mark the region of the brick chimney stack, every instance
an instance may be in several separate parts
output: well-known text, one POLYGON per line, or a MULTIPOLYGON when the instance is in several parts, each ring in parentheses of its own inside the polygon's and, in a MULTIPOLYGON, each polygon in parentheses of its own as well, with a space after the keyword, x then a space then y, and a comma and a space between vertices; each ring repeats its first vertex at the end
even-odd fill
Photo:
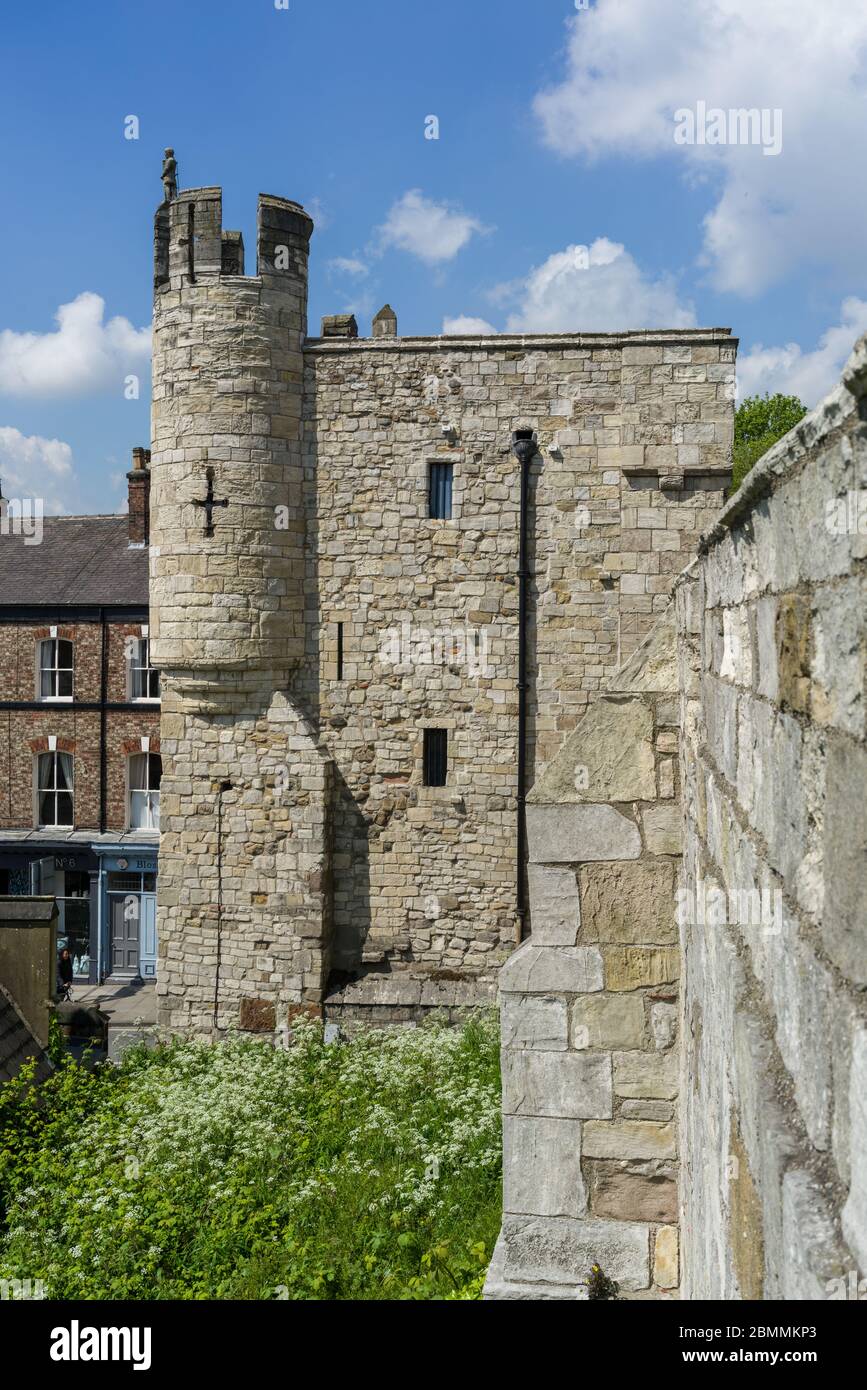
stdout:
POLYGON ((149 541, 150 450, 141 447, 137 447, 132 450, 133 467, 127 474, 128 484, 129 516, 129 545, 147 545, 149 541))

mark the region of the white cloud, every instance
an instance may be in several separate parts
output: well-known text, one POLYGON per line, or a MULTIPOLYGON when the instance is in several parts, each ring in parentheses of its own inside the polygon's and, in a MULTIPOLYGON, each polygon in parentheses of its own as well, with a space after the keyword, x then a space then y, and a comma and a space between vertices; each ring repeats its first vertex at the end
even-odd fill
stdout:
POLYGON ((368 267, 361 261, 354 258, 336 257, 329 260, 327 264, 330 271, 336 274, 344 274, 356 277, 365 277, 368 273, 368 267))
POLYGON ((323 203, 322 199, 317 196, 313 196, 305 200, 303 206, 314 223, 315 230, 322 232, 331 225, 331 216, 323 203))
POLYGON ((864 281, 863 230, 867 217, 867 181, 855 174, 867 122, 867 7, 844 0, 705 0, 599 0, 569 21, 566 77, 538 95, 534 105, 547 143, 562 154, 592 161, 611 154, 639 158, 668 155, 680 162, 690 178, 711 179, 716 203, 705 219, 704 258, 717 288, 753 295, 810 261, 830 263, 849 284, 864 281), (782 153, 767 158, 758 146, 733 144, 675 145, 673 113, 703 101, 712 109, 756 108, 782 111, 782 153))
POLYGON ((150 328, 135 329, 128 319, 118 316, 104 322, 105 301, 96 293, 84 292, 70 303, 60 306, 56 315, 58 330, 47 333, 0 331, 0 393, 19 396, 83 396, 110 389, 122 392, 124 376, 148 366, 151 348, 150 328))
POLYGON ((409 252, 427 264, 435 265, 453 259, 475 234, 482 234, 489 231, 479 220, 452 207, 446 203, 438 203, 424 197, 421 190, 415 189, 407 192, 392 205, 383 224, 376 230, 379 250, 392 247, 409 252))
POLYGON ((460 315, 462 316, 444 318, 442 332, 447 335, 482 335, 495 334, 498 330, 486 320, 479 317, 460 315))
POLYGON ((782 393, 797 395, 810 410, 836 385, 856 339, 867 330, 867 301, 849 296, 841 305, 841 323, 830 327, 823 333, 816 349, 806 352, 794 341, 783 346, 766 348, 758 343, 746 354, 739 354, 737 372, 739 399, 754 395, 782 393))
POLYGON ((0 430, 0 479, 5 498, 42 498, 45 515, 67 512, 75 503, 77 481, 73 469, 73 457, 70 445, 58 439, 47 439, 37 435, 27 436, 14 427, 2 426, 0 430))
POLYGON ((680 300, 672 278, 664 275, 656 278, 645 275, 623 245, 600 237, 588 247, 573 245, 548 257, 542 265, 532 269, 526 279, 496 289, 491 293, 496 300, 513 299, 517 304, 507 321, 507 332, 623 331, 628 329, 689 327, 696 323, 692 304, 680 300))

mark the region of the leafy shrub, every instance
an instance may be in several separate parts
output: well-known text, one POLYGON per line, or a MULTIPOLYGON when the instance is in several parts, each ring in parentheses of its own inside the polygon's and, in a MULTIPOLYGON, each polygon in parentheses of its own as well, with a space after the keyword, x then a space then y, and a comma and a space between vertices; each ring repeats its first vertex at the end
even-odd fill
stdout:
POLYGON ((735 412, 732 492, 736 491, 752 467, 765 452, 800 421, 807 412, 799 398, 778 393, 773 396, 766 395, 746 397, 735 412))
POLYGON ((69 1059, 38 1089, 21 1077, 0 1091, 0 1277, 40 1278, 52 1298, 385 1299, 478 1298, 500 1219, 500 1095, 496 1015, 483 1012, 457 1030, 434 1024, 415 1029, 370 1030, 345 1043, 323 1044, 320 1026, 304 1021, 288 1051, 240 1037, 213 1045, 190 1041, 127 1053, 121 1066, 88 1070, 69 1059))

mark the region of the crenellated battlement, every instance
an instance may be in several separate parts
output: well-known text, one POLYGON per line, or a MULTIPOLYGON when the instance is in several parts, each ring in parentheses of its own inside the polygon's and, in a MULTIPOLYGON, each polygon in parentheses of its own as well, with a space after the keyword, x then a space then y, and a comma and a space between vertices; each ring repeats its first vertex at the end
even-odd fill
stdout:
MULTIPOLYGON (((179 191, 176 197, 162 203, 155 213, 154 258, 154 290, 175 289, 214 277, 245 277, 243 237, 239 231, 222 230, 222 188, 215 185, 179 191)), ((309 242, 315 224, 299 203, 276 195, 260 194, 257 207, 256 278, 305 277, 309 242)))

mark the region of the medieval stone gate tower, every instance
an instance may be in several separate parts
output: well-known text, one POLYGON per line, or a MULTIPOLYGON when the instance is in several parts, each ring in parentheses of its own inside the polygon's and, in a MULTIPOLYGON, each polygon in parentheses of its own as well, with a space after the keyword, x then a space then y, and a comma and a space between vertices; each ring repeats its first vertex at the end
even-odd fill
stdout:
POLYGON ((151 615, 152 659, 162 670, 162 802, 159 898, 161 1022, 173 1028, 280 1027, 292 1005, 321 998, 329 931, 328 819, 330 763, 286 693, 303 651, 305 526, 301 499, 302 347, 306 326, 308 245, 313 223, 298 203, 262 194, 257 207, 257 275, 245 278, 241 234, 222 231, 220 188, 190 189, 162 204, 156 213, 153 353, 151 615))
POLYGON ((729 476, 735 344, 727 328, 591 333, 401 336, 392 309, 377 314, 370 338, 360 338, 352 315, 327 316, 319 338, 305 333, 310 219, 297 202, 259 197, 256 276, 245 277, 242 237, 222 229, 220 189, 178 190, 167 158, 166 197, 156 215, 151 515, 151 658, 163 673, 162 800, 158 917, 160 1021, 170 1029, 279 1029, 297 1007, 324 1006, 331 1020, 399 1021, 490 999, 501 966, 526 928, 516 765, 524 747, 528 790, 612 671, 642 640, 666 605, 671 584, 718 511, 729 476), (525 512, 515 438, 534 439, 525 512), (527 666, 524 724, 519 699, 521 641, 527 666))

